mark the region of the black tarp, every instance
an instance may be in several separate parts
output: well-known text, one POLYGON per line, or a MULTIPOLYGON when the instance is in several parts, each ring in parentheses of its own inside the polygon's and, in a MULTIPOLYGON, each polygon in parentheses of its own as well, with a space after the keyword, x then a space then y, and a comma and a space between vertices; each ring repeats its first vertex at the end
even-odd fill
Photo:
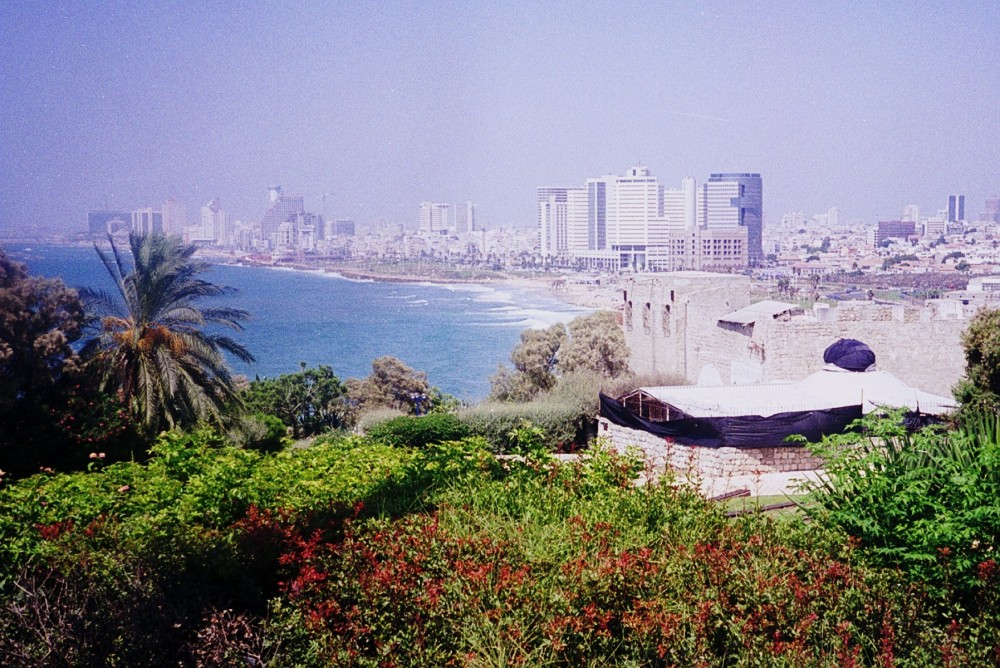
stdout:
POLYGON ((746 416, 680 419, 663 422, 652 422, 637 415, 613 398, 600 393, 600 415, 617 425, 646 432, 669 439, 679 444, 709 447, 767 447, 791 445, 784 440, 792 434, 804 436, 809 442, 817 442, 827 435, 843 432, 850 423, 862 417, 862 407, 858 405, 808 411, 785 412, 765 417, 759 416, 746 416))
POLYGON ((823 359, 825 363, 831 363, 845 370, 856 372, 863 372, 876 363, 875 353, 864 343, 855 339, 846 339, 842 338, 829 346, 824 352, 823 359))

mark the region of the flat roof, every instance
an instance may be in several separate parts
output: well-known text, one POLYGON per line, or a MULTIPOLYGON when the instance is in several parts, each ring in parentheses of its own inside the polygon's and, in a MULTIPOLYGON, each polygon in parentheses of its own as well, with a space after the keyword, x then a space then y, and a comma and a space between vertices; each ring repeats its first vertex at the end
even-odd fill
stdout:
POLYGON ((802 308, 796 304, 785 303, 772 300, 763 300, 748 306, 734 311, 719 318, 719 322, 724 322, 743 325, 751 324, 757 321, 768 317, 773 318, 783 313, 802 308))
POLYGON ((888 372, 877 370, 865 372, 849 372, 829 365, 799 382, 761 385, 698 386, 667 386, 638 388, 644 393, 693 417, 731 417, 755 415, 764 417, 785 412, 816 410, 861 405, 864 414, 883 406, 916 410, 930 414, 942 414, 957 408, 954 399, 925 392, 911 387, 888 372))

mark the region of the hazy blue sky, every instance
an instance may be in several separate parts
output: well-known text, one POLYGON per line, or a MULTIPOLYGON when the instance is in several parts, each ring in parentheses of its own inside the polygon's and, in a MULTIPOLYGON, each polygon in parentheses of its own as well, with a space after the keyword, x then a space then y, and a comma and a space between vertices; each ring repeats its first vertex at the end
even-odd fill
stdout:
POLYGON ((763 174, 765 219, 776 223, 784 212, 802 210, 808 215, 838 205, 845 217, 870 221, 897 217, 909 202, 931 213, 944 206, 948 192, 966 193, 968 217, 977 218, 986 196, 1000 191, 1000 1, 887 2, 456 2, 72 2, 7 0, 0 15, 0 229, 37 224, 83 230, 88 209, 156 206, 171 194, 187 204, 189 222, 213 195, 237 218, 256 220, 263 212, 268 184, 305 196, 307 208, 328 213, 364 221, 381 217, 415 223, 420 201, 476 201, 486 224, 534 224, 536 186, 581 185, 587 176, 619 172, 640 161, 670 187, 689 174, 702 181, 713 171, 755 171, 763 174))

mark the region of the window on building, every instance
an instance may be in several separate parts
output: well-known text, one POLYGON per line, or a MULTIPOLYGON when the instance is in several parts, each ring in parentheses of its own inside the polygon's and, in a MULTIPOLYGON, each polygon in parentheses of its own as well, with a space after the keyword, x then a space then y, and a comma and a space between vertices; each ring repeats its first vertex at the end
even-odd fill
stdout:
POLYGON ((648 335, 651 334, 651 304, 648 302, 644 304, 642 317, 643 327, 643 332, 648 335))
POLYGON ((663 312, 662 323, 662 330, 664 336, 671 336, 671 307, 669 304, 664 306, 663 312))
POLYGON ((625 323, 627 330, 631 331, 633 328, 632 316, 633 316, 632 302, 628 301, 626 304, 625 315, 625 323))

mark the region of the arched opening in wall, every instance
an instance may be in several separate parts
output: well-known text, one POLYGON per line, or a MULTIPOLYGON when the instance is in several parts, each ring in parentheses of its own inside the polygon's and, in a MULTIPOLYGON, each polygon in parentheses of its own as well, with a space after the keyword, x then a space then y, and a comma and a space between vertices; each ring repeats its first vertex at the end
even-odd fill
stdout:
POLYGON ((625 322, 627 330, 631 331, 633 328, 633 313, 632 302, 628 301, 626 304, 625 315, 625 322))
POLYGON ((665 305, 663 310, 662 325, 662 331, 664 336, 671 336, 671 307, 668 303, 667 305, 665 305))
POLYGON ((651 304, 648 302, 644 304, 642 317, 643 327, 643 332, 647 335, 651 334, 651 304))

